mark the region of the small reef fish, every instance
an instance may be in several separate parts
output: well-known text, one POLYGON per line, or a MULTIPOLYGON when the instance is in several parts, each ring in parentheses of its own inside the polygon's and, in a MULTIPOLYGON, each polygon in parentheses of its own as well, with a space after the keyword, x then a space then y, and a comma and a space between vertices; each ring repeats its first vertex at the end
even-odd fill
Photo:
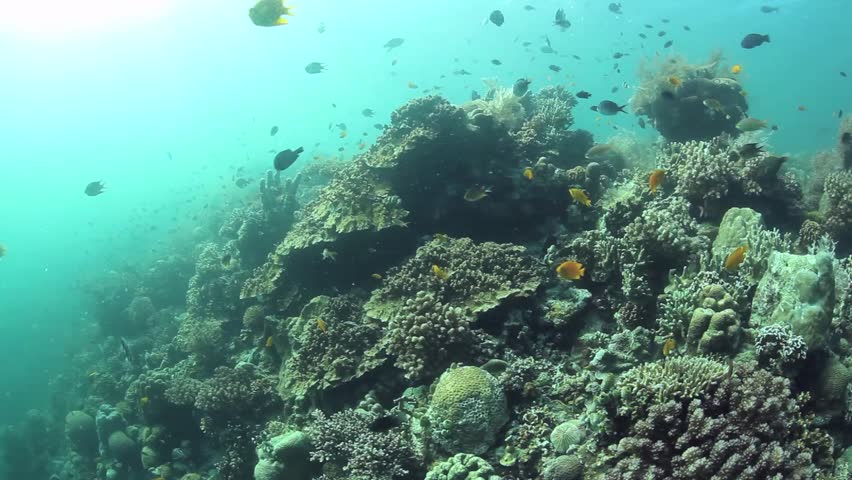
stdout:
POLYGON ((741 42, 742 48, 749 49, 755 48, 765 43, 770 43, 770 39, 769 35, 765 35, 761 34, 752 33, 745 36, 741 42))
POLYGON ((742 145, 738 150, 738 153, 742 159, 750 159, 755 157, 763 152, 763 148, 757 143, 750 143, 742 145))
POLYGON ((373 117, 375 112, 371 109, 370 108, 366 108, 362 110, 362 116, 369 118, 373 117))
POLYGON ((383 278, 381 274, 377 273, 373 273, 372 275, 371 273, 371 278, 375 280, 382 280, 383 278))
POLYGON ((277 126, 272 126, 270 130, 270 136, 274 136, 278 133, 279 129, 279 127, 277 126))
POLYGON ((760 7, 760 11, 763 13, 770 13, 779 12, 779 7, 777 7, 766 5, 764 5, 760 7))
POLYGON ((604 115, 610 116, 615 115, 620 112, 625 113, 624 109, 627 105, 620 106, 614 102, 607 100, 603 100, 605 101, 601 101, 597 107, 596 111, 604 115))
POLYGON ((611 152, 612 154, 612 146, 608 144, 596 144, 591 147, 585 154, 585 158, 592 160, 600 159, 608 157, 611 152))
POLYGON ((337 257, 337 253, 334 251, 327 249, 323 249, 322 253, 321 254, 323 261, 332 261, 332 262, 336 261, 337 257))
POLYGON ((249 9, 249 16, 254 25, 264 27, 280 26, 288 24, 288 20, 283 16, 293 16, 292 7, 286 6, 282 0, 259 0, 254 6, 249 9))
POLYGON ((675 350, 677 346, 676 342, 674 338, 668 337, 664 342, 662 348, 662 353, 666 358, 675 350))
POLYGON ((735 248, 726 258, 724 266, 726 270, 730 271, 734 271, 738 269, 745 259, 745 256, 748 251, 749 247, 746 245, 735 248))
POLYGON ((807 111, 807 107, 804 105, 800 105, 797 107, 798 111, 807 111))
POLYGON ((526 78, 522 78, 517 80, 513 85, 513 94, 518 97, 522 97, 527 93, 531 80, 526 78))
POLYGON ((561 31, 565 30, 571 26, 571 22, 567 20, 566 15, 564 9, 560 8, 556 11, 554 21, 554 25, 560 27, 561 31))
POLYGON ((347 137, 348 136, 348 132, 346 130, 342 130, 339 134, 339 138, 341 138, 342 139, 347 137))
POLYGON ((447 272, 437 265, 433 264, 431 268, 432 273, 439 279, 442 280, 447 280, 449 276, 447 272))
POLYGON ((1 258, 5 256, 7 252, 7 248, 4 245, 0 244, 0 258, 1 258))
POLYGON ((400 38, 396 37, 398 38, 393 38, 386 42, 384 45, 388 52, 400 46, 406 41, 402 38, 400 38))
POLYGON ((504 14, 499 10, 493 10, 489 16, 489 21, 498 27, 502 26, 505 20, 504 14))
POLYGON ((669 40, 664 43, 663 48, 670 48, 673 44, 673 40, 669 40))
POLYGON ((502 65, 502 62, 498 59, 492 59, 491 62, 493 65, 498 66, 502 65))
POLYGON ((523 175, 527 180, 532 181, 534 178, 534 172, 532 168, 528 167, 523 170, 523 175))
POLYGON ((418 87, 418 85, 411 81, 408 81, 407 86, 411 89, 417 89, 418 87))
POLYGON ((272 348, 273 344, 273 338, 272 336, 268 336, 265 342, 265 347, 268 348, 272 348))
POLYGON ((669 76, 668 79, 669 84, 670 84, 675 87, 680 87, 682 83, 679 77, 673 76, 669 76))
POLYGON ((649 190, 652 194, 657 192, 657 190, 662 183, 665 178, 666 170, 660 169, 654 169, 649 176, 649 190))
POLYGON ((620 3, 613 3, 615 2, 608 4, 608 8, 610 12, 617 14, 622 14, 621 5, 620 3))
POLYGON ((569 260, 560 264, 555 271, 560 278, 566 280, 578 280, 584 276, 585 272, 585 267, 579 262, 573 260, 569 260))
POLYGON ((286 169, 294 163, 298 158, 300 154, 304 151, 303 147, 300 147, 295 150, 289 149, 284 150, 280 152, 275 156, 273 164, 274 168, 278 171, 282 171, 286 169))
POLYGON ((736 127, 739 130, 743 132, 750 132, 757 131, 763 129, 767 127, 767 122, 757 119, 751 117, 747 117, 737 122, 736 127))
POLYGON ((487 197, 491 191, 490 187, 475 186, 466 190, 464 194, 464 200, 468 202, 477 202, 487 197))
POLYGON ((320 331, 324 333, 328 332, 327 331, 327 325, 325 321, 321 319, 317 318, 317 325, 320 331))
POLYGON ((730 72, 733 74, 738 74, 742 72, 743 68, 740 64, 736 64, 731 67, 730 72))
POLYGON ((583 99, 587 99, 591 97, 593 95, 589 92, 585 91, 579 91, 581 92, 577 92, 576 95, 577 97, 583 99))
POLYGON ((585 191, 579 188, 570 188, 569 192, 572 198, 572 199, 586 207, 590 207, 592 203, 590 199, 585 192, 585 191))
POLYGON ((312 62, 306 65, 305 70, 308 74, 318 74, 326 70, 326 65, 319 62, 312 62))
POLYGON ((120 343, 125 354, 126 359, 131 365, 135 365, 135 358, 132 352, 130 347, 126 341, 123 337, 119 337, 120 343))
POLYGON ((557 65, 552 64, 547 67, 550 69, 550 70, 557 73, 561 71, 562 69, 561 67, 557 65))
POLYGON ((93 197, 99 195, 104 192, 105 184, 101 181, 96 181, 88 184, 85 188, 84 192, 87 196, 91 196, 93 197))

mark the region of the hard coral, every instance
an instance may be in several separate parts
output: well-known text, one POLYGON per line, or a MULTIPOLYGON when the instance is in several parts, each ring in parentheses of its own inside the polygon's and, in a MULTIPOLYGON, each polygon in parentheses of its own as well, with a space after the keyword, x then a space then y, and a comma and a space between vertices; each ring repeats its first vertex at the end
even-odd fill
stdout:
POLYGON ((427 473, 425 480, 496 480, 502 477, 497 476, 493 468, 484 460, 476 456, 464 453, 459 453, 436 465, 427 473))
POLYGON ((811 479, 830 471, 832 439, 826 434, 812 427, 809 418, 801 410, 806 397, 794 398, 790 391, 789 381, 749 365, 739 364, 726 375, 716 371, 713 379, 707 378, 699 388, 685 377, 675 379, 659 379, 679 385, 689 395, 647 397, 642 410, 646 413, 633 419, 626 433, 613 451, 605 477, 613 480, 655 478, 687 479, 704 478, 724 479, 758 478, 811 479))
POLYGON ((430 402, 427 414, 431 425, 431 439, 444 451, 450 453, 469 453, 478 455, 486 452, 495 441, 497 432, 508 420, 507 401, 498 381, 489 373, 477 367, 465 366, 448 370, 439 378, 430 402))
POLYGON ((541 273, 533 259, 525 254, 523 247, 507 244, 485 243, 477 244, 469 239, 447 239, 434 240, 417 250, 416 255, 400 266, 389 271, 383 286, 376 290, 365 306, 367 315, 387 323, 385 342, 389 352, 397 357, 397 364, 411 377, 444 368, 458 352, 453 349, 470 347, 470 323, 476 320, 477 315, 490 311, 509 299, 530 296, 542 282, 541 273), (446 273, 446 279, 436 275, 433 265, 446 273))
POLYGON ((823 196, 820 203, 820 211, 825 220, 824 225, 835 241, 839 242, 847 249, 852 239, 852 171, 844 171, 830 174, 826 177, 823 196))

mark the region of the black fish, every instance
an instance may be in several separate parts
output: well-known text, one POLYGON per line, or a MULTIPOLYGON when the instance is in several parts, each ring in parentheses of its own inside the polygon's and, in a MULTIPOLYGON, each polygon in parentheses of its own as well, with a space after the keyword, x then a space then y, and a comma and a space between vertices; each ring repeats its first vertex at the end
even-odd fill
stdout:
POLYGON ((492 59, 491 62, 494 65, 498 65, 496 66, 502 65, 502 62, 498 59, 492 59))
POLYGON ((658 37, 662 37, 666 35, 666 32, 664 31, 659 31, 658 33, 658 37))
POLYGON ((619 88, 620 87, 615 86, 611 88, 611 93, 614 93, 618 92, 619 88))
POLYGON ((777 7, 770 6, 766 5, 760 7, 760 11, 763 13, 768 13, 779 12, 779 8, 777 7))
POLYGON ((274 161, 274 168, 279 171, 283 171, 293 164, 298 158, 299 154, 301 154, 304 150, 301 146, 295 150, 287 149, 280 152, 275 156, 274 161))
POLYGON ((222 257, 221 262, 223 267, 229 267, 231 263, 232 257, 230 253, 226 254, 222 257))
POLYGON ((549 69, 557 73, 561 71, 561 67, 557 66, 559 65, 554 65, 552 64, 548 66, 549 69))
POLYGON ((535 10, 535 7, 531 5, 526 5, 522 8, 524 8, 524 10, 529 11, 535 10))
POLYGON ((578 98, 587 99, 591 97, 593 95, 592 94, 586 91, 581 91, 576 94, 576 95, 578 98))
POLYGON ((686 31, 691 31, 691 28, 689 26, 685 25, 684 24, 683 29, 686 31))
POLYGON ((762 152, 763 152, 763 148, 757 143, 749 143, 743 145, 739 148, 738 152, 741 158, 746 159, 750 159, 755 157, 762 152))
POLYGON ((842 118, 843 116, 843 110, 841 109, 842 110, 838 110, 837 114, 837 118, 842 118))
POLYGON ((751 49, 759 46, 765 43, 769 43, 770 39, 769 35, 765 35, 761 34, 752 33, 745 36, 741 42, 741 47, 747 49, 751 49))
POLYGON ((597 110, 599 110, 597 105, 593 106, 592 107, 591 105, 590 110, 597 112, 599 111, 597 110))
POLYGON ((644 27, 648 29, 650 29, 654 28, 653 25, 649 24, 644 24, 644 27))
POLYGON ((120 342, 125 354, 127 360, 131 365, 135 365, 135 360, 131 350, 129 346, 123 337, 119 337, 120 342))
POLYGON ((639 33, 638 36, 644 39, 647 39, 647 35, 646 35, 643 33, 639 33))
POLYGON ((664 23, 669 23, 670 20, 666 18, 664 18, 660 20, 664 23))
POLYGON ((374 128, 379 130, 383 130, 384 129, 384 125, 379 123, 377 123, 373 125, 374 128))
POLYGON ((619 59, 625 56, 627 56, 630 54, 619 52, 615 52, 612 57, 615 59, 619 59))
POLYGON ((557 10, 555 16, 554 25, 558 26, 563 31, 571 26, 571 22, 567 20, 565 14, 564 9, 561 8, 557 10))
POLYGON ((497 26, 501 26, 504 22, 505 19, 503 13, 499 10, 495 10, 489 15, 489 20, 497 26))
POLYGON ((614 102, 608 100, 604 100, 599 103, 597 111, 604 115, 610 116, 615 115, 620 112, 623 113, 628 113, 623 110, 627 105, 620 106, 614 102))
POLYGON ((672 46, 674 41, 670 40, 664 43, 663 48, 668 48, 672 46))
POLYGON ((370 118, 374 116, 374 112, 373 110, 369 108, 366 108, 361 112, 364 117, 370 118))
POLYGON ((472 74, 464 69, 459 69, 452 72, 455 75, 470 75, 472 74))
POLYGON ((272 126, 270 130, 270 136, 274 136, 278 133, 279 129, 279 127, 277 126, 272 126))
POLYGON ((319 62, 312 62, 305 66, 305 71, 309 74, 317 74, 322 72, 326 69, 325 65, 319 62))
POLYGON ((622 14, 621 8, 621 4, 619 3, 614 3, 614 2, 609 4, 608 8, 610 12, 617 14, 622 14))
POLYGON ((84 191, 86 195, 91 196, 96 196, 104 192, 105 184, 101 181, 96 181, 88 184, 84 191))
POLYGON ((240 178, 236 179, 235 184, 238 188, 243 188, 250 184, 251 180, 244 178, 240 178))
POLYGON ((398 415, 386 414, 376 418, 376 419, 371 422, 368 428, 373 432, 382 433, 402 425, 403 421, 398 415))
POLYGON ((527 93, 531 80, 525 78, 521 78, 516 81, 513 86, 513 93, 515 96, 522 97, 527 93))
POLYGON ((841 71, 839 72, 842 77, 847 77, 847 74, 843 71, 841 71))
POLYGON ((400 46, 404 43, 404 38, 400 38, 396 37, 398 38, 393 38, 388 41, 384 45, 388 52, 395 48, 399 47, 400 46))

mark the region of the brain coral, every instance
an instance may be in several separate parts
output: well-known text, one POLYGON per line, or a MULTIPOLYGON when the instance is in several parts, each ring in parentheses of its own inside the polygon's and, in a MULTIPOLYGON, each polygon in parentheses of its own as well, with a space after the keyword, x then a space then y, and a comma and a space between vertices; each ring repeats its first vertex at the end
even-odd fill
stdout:
POLYGON ((466 366, 448 370, 438 380, 426 414, 432 424, 432 440, 443 450, 449 453, 471 453, 477 455, 484 453, 495 442, 497 433, 508 420, 507 400, 497 379, 480 367, 466 366))

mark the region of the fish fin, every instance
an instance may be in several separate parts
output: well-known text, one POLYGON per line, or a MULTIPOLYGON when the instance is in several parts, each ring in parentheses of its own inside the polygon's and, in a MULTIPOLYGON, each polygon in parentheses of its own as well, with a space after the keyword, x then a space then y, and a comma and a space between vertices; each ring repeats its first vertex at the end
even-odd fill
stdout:
POLYGON ((771 43, 770 40, 770 36, 768 35, 764 35, 764 38, 767 43, 771 43))
POLYGON ((282 17, 280 17, 275 23, 276 26, 285 25, 286 25, 289 23, 287 19, 282 17))
POLYGON ((623 109, 629 105, 626 104, 618 107, 619 111, 623 112, 624 113, 628 113, 623 109))

